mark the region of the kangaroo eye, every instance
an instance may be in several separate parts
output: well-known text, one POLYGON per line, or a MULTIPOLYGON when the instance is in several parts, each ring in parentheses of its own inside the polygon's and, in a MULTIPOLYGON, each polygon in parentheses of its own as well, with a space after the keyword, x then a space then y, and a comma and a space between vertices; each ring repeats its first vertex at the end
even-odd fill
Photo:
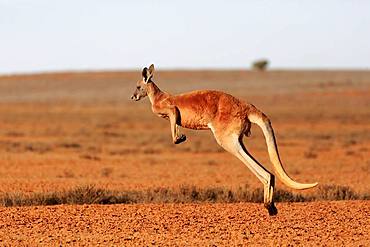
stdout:
POLYGON ((138 86, 137 85, 137 89, 140 89, 142 87, 138 86))

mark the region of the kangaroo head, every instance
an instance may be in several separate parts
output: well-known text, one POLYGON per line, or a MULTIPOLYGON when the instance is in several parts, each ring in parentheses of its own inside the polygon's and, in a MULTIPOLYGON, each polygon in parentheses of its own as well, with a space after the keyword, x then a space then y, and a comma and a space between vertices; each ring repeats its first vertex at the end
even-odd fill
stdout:
POLYGON ((154 70, 154 64, 151 64, 149 68, 145 67, 142 72, 142 79, 137 82, 136 88, 132 96, 131 95, 131 99, 137 101, 147 96, 147 89, 148 83, 152 83, 154 81, 150 80, 153 78, 154 70))

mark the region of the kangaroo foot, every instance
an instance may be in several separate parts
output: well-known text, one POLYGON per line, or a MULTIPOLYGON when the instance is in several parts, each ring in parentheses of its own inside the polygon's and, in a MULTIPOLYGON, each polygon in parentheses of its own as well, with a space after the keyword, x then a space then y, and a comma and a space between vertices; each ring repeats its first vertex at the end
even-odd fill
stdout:
POLYGON ((185 141, 186 140, 186 136, 182 134, 180 136, 175 139, 177 140, 174 140, 174 144, 179 144, 185 141))
POLYGON ((265 205, 264 205, 266 209, 267 209, 270 216, 272 216, 277 215, 278 211, 273 202, 271 203, 265 203, 265 205))

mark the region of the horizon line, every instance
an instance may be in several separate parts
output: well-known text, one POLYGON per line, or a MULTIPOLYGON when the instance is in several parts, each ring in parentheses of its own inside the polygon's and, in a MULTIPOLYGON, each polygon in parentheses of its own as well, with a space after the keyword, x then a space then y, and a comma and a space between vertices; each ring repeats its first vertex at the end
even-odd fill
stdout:
MULTIPOLYGON (((370 71, 370 67, 331 67, 278 67, 268 68, 263 71, 254 70, 253 68, 249 67, 163 67, 165 68, 156 69, 156 71, 164 72, 189 71, 199 72, 204 71, 233 71, 264 72, 291 71, 350 71, 370 71)), ((106 72, 110 73, 119 72, 132 72, 141 71, 142 68, 133 67, 131 68, 106 68, 76 69, 61 69, 26 71, 6 72, 4 73, 0 72, 0 77, 16 76, 35 75, 51 74, 82 73, 102 73, 106 72)))

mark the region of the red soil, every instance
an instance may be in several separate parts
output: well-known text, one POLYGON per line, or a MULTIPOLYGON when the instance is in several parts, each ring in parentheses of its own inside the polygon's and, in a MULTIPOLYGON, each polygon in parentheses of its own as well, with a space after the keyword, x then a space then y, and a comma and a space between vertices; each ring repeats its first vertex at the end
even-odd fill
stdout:
MULTIPOLYGON (((253 188, 262 188, 262 184, 240 161, 222 150, 216 143, 210 132, 182 130, 188 137, 186 143, 176 146, 171 143, 169 124, 151 113, 148 100, 134 103, 129 98, 141 74, 137 72, 64 73, 58 74, 0 77, 0 194, 19 191, 26 193, 55 191, 88 184, 103 188, 122 190, 185 185, 204 187, 236 187, 247 183, 253 188)), ((91 245, 191 245, 311 245, 370 246, 369 201, 342 202, 278 203, 279 215, 270 218, 261 204, 194 204, 83 206, 0 208, 0 245, 41 245, 54 246, 58 244, 91 245)), ((173 94, 198 89, 215 89, 225 91, 254 104, 266 113, 272 120, 285 169, 296 181, 348 186, 360 194, 370 193, 370 71, 272 71, 264 72, 232 71, 160 72, 154 76, 160 88, 173 94)), ((248 149, 267 169, 272 170, 266 151, 266 145, 260 130, 253 125, 251 138, 244 138, 248 149)), ((278 180, 277 188, 287 189, 278 180)), ((316 193, 314 189, 300 193, 316 193)))
POLYGON ((310 245, 366 246, 370 246, 370 201, 342 201, 338 202, 286 203, 278 203, 279 213, 276 217, 269 217, 266 210, 259 204, 248 203, 228 204, 177 204, 111 205, 107 206, 93 205, 87 205, 28 207, 0 208, 0 245, 44 245, 48 246, 67 245, 97 245, 110 246, 114 245, 125 246, 137 245, 144 246, 152 245, 163 246, 245 246, 310 245))

